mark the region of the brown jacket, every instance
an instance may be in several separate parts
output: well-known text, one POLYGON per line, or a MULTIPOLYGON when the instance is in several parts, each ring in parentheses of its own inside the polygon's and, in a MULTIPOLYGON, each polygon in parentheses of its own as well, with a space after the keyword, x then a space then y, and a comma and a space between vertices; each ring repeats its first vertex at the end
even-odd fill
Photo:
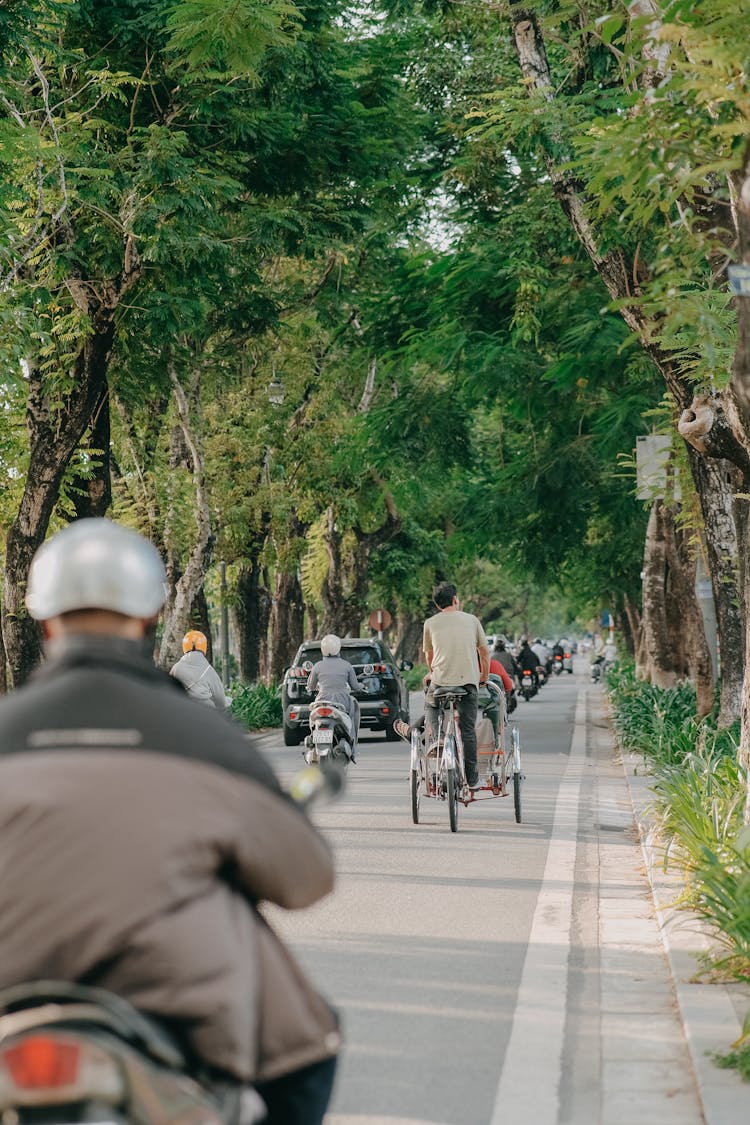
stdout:
POLYGON ((131 642, 75 638, 54 655, 31 683, 0 703, 0 988, 39 978, 81 981, 114 990, 148 1013, 178 1022, 194 1055, 212 1066, 243 1079, 270 1079, 336 1053, 339 1041, 336 1019, 255 908, 265 900, 291 910, 309 905, 332 890, 333 870, 329 848, 301 810, 283 794, 269 766, 237 727, 215 711, 193 702, 131 642))

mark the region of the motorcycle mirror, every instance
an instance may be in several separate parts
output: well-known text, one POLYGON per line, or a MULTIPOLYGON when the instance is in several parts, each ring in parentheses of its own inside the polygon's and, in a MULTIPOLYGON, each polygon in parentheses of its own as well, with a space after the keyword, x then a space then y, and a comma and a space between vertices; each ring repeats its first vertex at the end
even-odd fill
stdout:
POLYGON ((335 798, 343 791, 345 783, 345 770, 334 762, 327 762, 324 766, 308 765, 293 776, 288 792, 295 802, 306 808, 319 798, 326 795, 331 799, 335 798))

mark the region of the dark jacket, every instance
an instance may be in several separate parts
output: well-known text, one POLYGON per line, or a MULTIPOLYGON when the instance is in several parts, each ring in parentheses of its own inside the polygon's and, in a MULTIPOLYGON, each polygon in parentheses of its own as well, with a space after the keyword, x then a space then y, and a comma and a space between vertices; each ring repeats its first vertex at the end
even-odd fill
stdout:
POLYGON ((158 670, 136 642, 77 636, 60 647, 31 682, 0 703, 0 988, 38 978, 82 981, 115 991, 145 1011, 180 1022, 196 1057, 241 1079, 269 1079, 334 1054, 339 1043, 335 1018, 256 910, 264 900, 288 909, 305 907, 332 890, 333 870, 329 848, 303 812, 282 792, 270 767, 240 729, 214 710, 189 700, 171 677, 158 670))

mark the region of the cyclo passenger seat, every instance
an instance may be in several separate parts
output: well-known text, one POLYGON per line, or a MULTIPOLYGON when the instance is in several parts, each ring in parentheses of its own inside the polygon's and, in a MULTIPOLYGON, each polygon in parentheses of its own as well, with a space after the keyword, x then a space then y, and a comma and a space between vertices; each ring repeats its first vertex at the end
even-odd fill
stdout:
POLYGON ((434 689, 432 695, 433 699, 438 706, 444 706, 452 700, 456 701, 467 694, 466 689, 462 686, 450 687, 444 686, 434 689))

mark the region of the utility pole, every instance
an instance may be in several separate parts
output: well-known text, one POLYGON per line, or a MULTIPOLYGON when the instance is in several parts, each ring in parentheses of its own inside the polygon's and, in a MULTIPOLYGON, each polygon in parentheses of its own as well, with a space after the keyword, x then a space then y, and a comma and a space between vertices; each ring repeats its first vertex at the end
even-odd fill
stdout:
POLYGON ((225 690, 229 688, 230 684, 229 653, 229 626, 227 597, 226 562, 222 560, 220 564, 220 590, 221 612, 221 646, 222 682, 225 690))

